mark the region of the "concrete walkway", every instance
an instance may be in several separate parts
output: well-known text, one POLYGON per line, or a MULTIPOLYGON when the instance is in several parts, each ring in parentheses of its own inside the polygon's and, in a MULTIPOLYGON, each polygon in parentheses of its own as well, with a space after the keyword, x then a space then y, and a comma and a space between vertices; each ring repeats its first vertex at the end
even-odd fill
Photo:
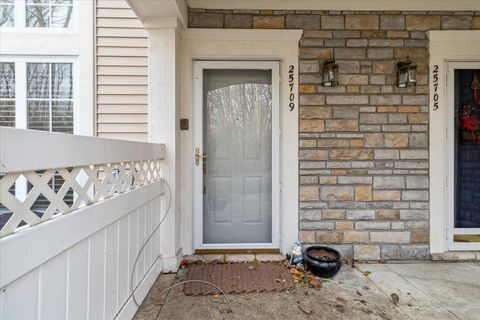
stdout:
POLYGON ((313 289, 300 285, 288 292, 262 293, 235 295, 229 295, 232 305, 233 312, 228 312, 228 306, 223 296, 187 296, 183 294, 183 284, 160 296, 162 290, 185 279, 188 269, 182 269, 176 274, 160 275, 135 317, 140 320, 161 319, 343 319, 464 319, 480 319, 480 263, 429 263, 379 264, 357 264, 355 269, 345 265, 335 279, 325 282, 321 289, 313 289), (399 298, 398 304, 394 303, 391 296, 394 292, 399 298))

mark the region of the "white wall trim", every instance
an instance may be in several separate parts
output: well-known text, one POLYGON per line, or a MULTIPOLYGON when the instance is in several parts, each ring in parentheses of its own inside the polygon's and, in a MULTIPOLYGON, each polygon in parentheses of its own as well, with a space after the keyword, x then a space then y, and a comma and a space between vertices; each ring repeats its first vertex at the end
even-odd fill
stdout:
POLYGON ((173 17, 181 22, 183 27, 187 27, 188 23, 188 8, 185 0, 167 0, 155 1, 133 0, 126 0, 127 2, 136 14, 143 22, 147 22, 149 20, 153 20, 159 18, 168 18, 173 17))
MULTIPOLYGON (((193 60, 271 60, 280 61, 281 78, 280 92, 280 118, 282 130, 280 153, 280 173, 282 189, 280 203, 280 249, 284 253, 289 251, 293 242, 298 239, 298 95, 298 42, 303 31, 293 30, 242 30, 224 29, 220 30, 210 29, 188 29, 183 34, 183 47, 181 59, 182 90, 181 95, 181 118, 188 118, 193 124, 193 60), (293 111, 289 110, 288 68, 291 64, 294 68, 294 99, 295 107, 293 111)), ((190 131, 181 131, 181 188, 183 192, 181 207, 181 243, 185 254, 191 254, 193 250, 193 155, 194 146, 193 131, 190 127, 190 131)))
POLYGON ((163 18, 159 17, 157 18, 147 18, 143 21, 145 28, 149 29, 162 28, 182 28, 182 24, 180 20, 178 18, 172 17, 167 17, 163 18))
POLYGON ((430 48, 430 147, 430 253, 442 253, 448 251, 447 230, 451 206, 453 199, 452 178, 449 168, 453 156, 450 145, 454 142, 447 138, 447 108, 449 108, 447 87, 448 67, 449 62, 460 61, 480 61, 480 30, 464 30, 460 31, 429 31, 430 48), (433 83, 433 72, 438 65, 438 89, 436 93, 433 83), (434 111, 434 97, 435 93, 439 94, 438 110, 434 111))
POLYGON ((222 0, 187 0, 188 6, 192 8, 219 9, 258 9, 281 10, 377 10, 435 10, 439 11, 446 10, 460 11, 469 10, 480 10, 480 3, 476 0, 458 0, 454 1, 448 0, 405 0, 401 1, 385 0, 368 0, 364 1, 354 0, 338 0, 334 1, 324 0, 298 0, 294 1, 288 0, 244 0, 240 1, 222 0))

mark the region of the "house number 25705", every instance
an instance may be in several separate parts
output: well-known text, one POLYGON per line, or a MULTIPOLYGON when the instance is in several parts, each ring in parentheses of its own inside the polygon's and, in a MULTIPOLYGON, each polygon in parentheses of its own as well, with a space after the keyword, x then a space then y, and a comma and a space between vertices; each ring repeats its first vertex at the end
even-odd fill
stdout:
POLYGON ((288 81, 289 87, 289 93, 290 91, 289 98, 289 107, 290 111, 293 111, 295 107, 295 103, 294 102, 295 98, 295 94, 293 90, 294 86, 294 66, 290 64, 288 73, 289 75, 288 81))
POLYGON ((433 91, 433 109, 434 111, 438 110, 439 106, 439 99, 438 88, 439 82, 438 84, 439 79, 438 70, 439 69, 438 65, 434 65, 433 68, 433 72, 432 77, 433 77, 432 81, 434 90, 433 91))

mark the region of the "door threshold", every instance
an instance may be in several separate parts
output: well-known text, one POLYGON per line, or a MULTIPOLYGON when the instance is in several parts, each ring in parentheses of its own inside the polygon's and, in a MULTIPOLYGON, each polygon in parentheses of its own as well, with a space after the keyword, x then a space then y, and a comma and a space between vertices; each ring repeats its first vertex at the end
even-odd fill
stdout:
POLYGON ((247 249, 237 249, 234 248, 230 249, 198 249, 194 250, 195 254, 280 254, 280 249, 276 248, 269 248, 261 249, 263 248, 247 249))

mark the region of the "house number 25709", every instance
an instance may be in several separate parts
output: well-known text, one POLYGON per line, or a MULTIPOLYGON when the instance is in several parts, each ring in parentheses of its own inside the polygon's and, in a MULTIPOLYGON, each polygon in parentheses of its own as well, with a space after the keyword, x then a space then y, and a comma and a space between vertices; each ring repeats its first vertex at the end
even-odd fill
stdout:
POLYGON ((438 65, 434 65, 433 68, 433 73, 432 77, 433 77, 432 81, 434 90, 433 91, 433 109, 434 111, 438 110, 439 106, 439 102, 438 85, 439 85, 438 80, 439 82, 438 69, 439 69, 438 65))
POLYGON ((295 94, 293 90, 294 86, 294 66, 290 64, 288 73, 289 75, 288 81, 289 87, 289 93, 290 91, 289 98, 289 107, 290 111, 293 111, 295 107, 295 103, 294 102, 295 98, 295 94))

